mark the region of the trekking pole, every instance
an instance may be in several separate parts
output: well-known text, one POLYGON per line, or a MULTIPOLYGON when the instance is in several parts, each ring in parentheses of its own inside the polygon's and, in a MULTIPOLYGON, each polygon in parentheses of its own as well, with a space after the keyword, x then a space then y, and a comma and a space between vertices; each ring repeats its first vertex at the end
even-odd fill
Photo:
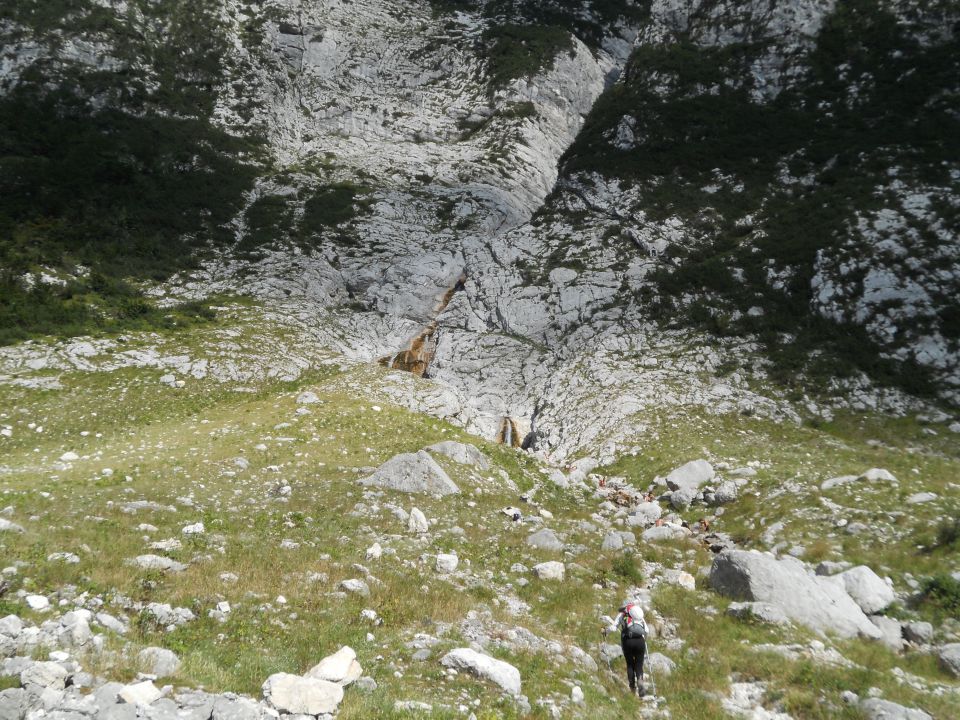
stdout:
MULTIPOLYGON (((651 685, 653 692, 653 696, 656 697, 657 693, 655 679, 653 670, 652 663, 649 663, 647 668, 650 678, 651 685)), ((649 644, 647 644, 647 652, 645 655, 645 664, 647 664, 647 659, 648 661, 650 656, 649 649, 649 644)))

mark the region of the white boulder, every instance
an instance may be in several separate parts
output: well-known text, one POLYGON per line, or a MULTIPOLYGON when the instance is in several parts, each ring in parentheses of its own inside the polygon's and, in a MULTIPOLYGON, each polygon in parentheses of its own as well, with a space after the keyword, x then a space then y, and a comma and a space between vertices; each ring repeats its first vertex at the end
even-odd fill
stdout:
POLYGON ((705 460, 699 459, 687 463, 671 471, 666 478, 668 488, 675 491, 684 488, 695 489, 715 478, 715 471, 711 464, 705 460))
POLYGON ((336 712, 343 698, 344 690, 340 685, 326 680, 283 673, 277 673, 269 677, 263 684, 263 693, 266 700, 280 713, 318 715, 336 712))
POLYGON ((833 576, 842 579, 847 592, 866 614, 871 614, 879 613, 894 602, 895 596, 893 589, 867 566, 857 566, 833 576))
POLYGON ((532 569, 537 579, 548 581, 563 581, 565 574, 565 567, 562 562, 554 561, 549 561, 535 565, 532 569))
POLYGON ((476 676, 494 683, 499 686, 510 695, 517 696, 521 693, 521 677, 518 669, 508 663, 477 652, 469 648, 457 648, 446 654, 441 661, 442 665, 459 670, 466 671, 476 676))
POLYGON ((335 653, 323 659, 306 673, 305 677, 328 681, 345 687, 351 684, 361 677, 363 671, 361 666, 357 660, 355 650, 345 645, 335 653))

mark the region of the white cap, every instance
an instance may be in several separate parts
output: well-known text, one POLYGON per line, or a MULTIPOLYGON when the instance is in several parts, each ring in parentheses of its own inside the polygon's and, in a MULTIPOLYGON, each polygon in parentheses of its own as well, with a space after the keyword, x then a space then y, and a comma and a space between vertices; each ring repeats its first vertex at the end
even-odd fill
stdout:
POLYGON ((638 604, 631 604, 629 611, 630 617, 635 621, 644 621, 644 613, 642 607, 638 604))

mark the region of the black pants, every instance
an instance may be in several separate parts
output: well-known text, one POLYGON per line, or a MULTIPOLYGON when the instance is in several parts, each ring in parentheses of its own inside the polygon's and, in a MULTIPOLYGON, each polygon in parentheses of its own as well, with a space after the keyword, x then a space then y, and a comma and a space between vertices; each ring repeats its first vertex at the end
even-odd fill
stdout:
POLYGON ((621 645, 626 662, 628 682, 631 690, 635 690, 638 682, 642 688, 643 682, 643 667, 646 649, 645 638, 630 638, 625 636, 621 638, 621 645))

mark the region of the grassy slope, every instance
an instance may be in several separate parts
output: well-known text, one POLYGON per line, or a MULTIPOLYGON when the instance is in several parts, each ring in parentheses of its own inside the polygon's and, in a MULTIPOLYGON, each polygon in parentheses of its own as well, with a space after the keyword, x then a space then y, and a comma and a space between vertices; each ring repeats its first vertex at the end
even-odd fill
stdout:
MULTIPOLYGON (((200 619, 168 635, 135 619, 134 642, 170 646, 185 659, 176 682, 257 694, 261 682, 273 671, 301 672, 345 642, 357 649, 362 664, 381 686, 371 695, 348 691, 341 717, 390 717, 394 699, 479 702, 484 717, 511 716, 514 709, 489 688, 466 677, 444 680, 437 661, 444 649, 461 643, 455 630, 446 636, 430 661, 414 664, 403 644, 416 632, 437 633, 436 622, 459 623, 470 609, 485 608, 508 627, 518 624, 497 600, 512 592, 533 609, 520 623, 539 635, 596 651, 598 615, 617 606, 627 577, 649 560, 694 572, 711 561, 707 551, 693 547, 640 545, 632 562, 598 551, 601 536, 576 527, 596 510, 596 500, 544 489, 537 499, 557 516, 548 524, 588 549, 569 564, 566 583, 518 586, 510 565, 553 558, 524 546, 527 528, 513 525, 496 511, 518 499, 495 472, 481 473, 440 460, 466 493, 443 500, 386 494, 379 501, 416 506, 438 521, 427 544, 419 544, 388 511, 352 514, 363 492, 356 484, 360 469, 445 438, 478 443, 523 491, 540 476, 535 463, 522 454, 475 440, 450 425, 389 406, 377 411, 362 397, 381 371, 326 369, 294 383, 247 384, 251 392, 195 379, 178 391, 155 382, 159 373, 147 370, 63 375, 61 392, 0 387, 0 424, 14 426, 13 438, 0 438, 2 498, 28 532, 0 537, 5 562, 26 561, 13 586, 50 593, 67 584, 107 597, 113 592, 192 608, 200 619), (146 542, 180 536, 182 526, 203 519, 209 533, 170 555, 184 561, 203 554, 184 574, 168 576, 133 570, 123 560, 148 551, 146 542), (420 555, 454 549, 482 584, 440 580, 420 555), (380 581, 369 600, 330 598, 340 580, 359 575, 352 563, 364 563, 380 581), (322 400, 307 415, 296 415, 295 395, 304 388, 316 391, 322 400), (150 499, 179 510, 123 513, 122 502, 150 499), (368 564, 363 552, 377 538, 397 554, 368 564), (224 598, 235 608, 224 625, 206 617, 207 611, 224 598), (78 566, 46 561, 49 553, 77 552, 78 566), (385 624, 375 628, 359 616, 362 608, 375 607, 385 624), (69 449, 83 456, 64 471, 53 465, 69 449), (289 502, 280 502, 272 492, 282 480, 294 488, 289 502), (235 572, 241 579, 234 586, 219 582, 220 572, 235 572), (306 582, 309 572, 327 572, 327 581, 306 582), (144 521, 160 528, 153 534, 135 529, 144 521), (285 538, 301 544, 293 550, 278 547, 285 538), (251 462, 245 470, 233 463, 241 455, 251 462), (26 428, 29 421, 44 426, 41 434, 26 428)), ((822 522, 803 508, 814 504, 810 497, 772 496, 784 479, 806 486, 830 475, 881 464, 906 479, 914 465, 921 471, 909 490, 934 489, 944 498, 934 506, 921 506, 896 529, 908 535, 958 507, 956 447, 945 438, 920 435, 914 427, 864 424, 813 430, 748 421, 665 416, 658 421, 659 435, 644 439, 644 452, 609 470, 641 483, 694 456, 771 462, 758 478, 759 495, 731 506, 717 525, 751 542, 758 512, 769 520, 791 518, 783 536, 809 544, 823 534, 822 522), (889 442, 886 450, 863 443, 873 437, 889 442)), ((804 640, 807 632, 750 626, 727 618, 705 616, 699 609, 710 604, 722 611, 727 602, 705 589, 691 592, 660 585, 653 597, 659 616, 676 624, 687 649, 669 653, 680 665, 674 677, 656 679, 677 718, 718 718, 729 672, 766 680, 796 718, 837 717, 840 690, 882 687, 887 697, 922 706, 942 718, 960 710, 950 697, 934 699, 898 685, 889 671, 894 665, 932 681, 946 681, 930 658, 915 655, 899 658, 876 646, 851 641, 837 645, 861 669, 833 669, 782 660, 744 644, 804 640)), ((566 660, 553 667, 542 654, 496 651, 520 669, 529 698, 568 696, 570 680, 582 684, 591 716, 615 718, 634 711, 638 703, 623 696, 620 674, 588 673, 566 660)), ((838 537, 819 553, 866 561, 900 581, 906 569, 918 574, 952 566, 950 558, 916 556, 908 542, 878 546, 838 537)), ((863 505, 888 508, 899 503, 901 493, 864 493, 863 505)), ((105 671, 123 677, 133 671, 122 663, 105 671)), ((2 610, 24 614, 24 607, 7 599, 2 610)))

